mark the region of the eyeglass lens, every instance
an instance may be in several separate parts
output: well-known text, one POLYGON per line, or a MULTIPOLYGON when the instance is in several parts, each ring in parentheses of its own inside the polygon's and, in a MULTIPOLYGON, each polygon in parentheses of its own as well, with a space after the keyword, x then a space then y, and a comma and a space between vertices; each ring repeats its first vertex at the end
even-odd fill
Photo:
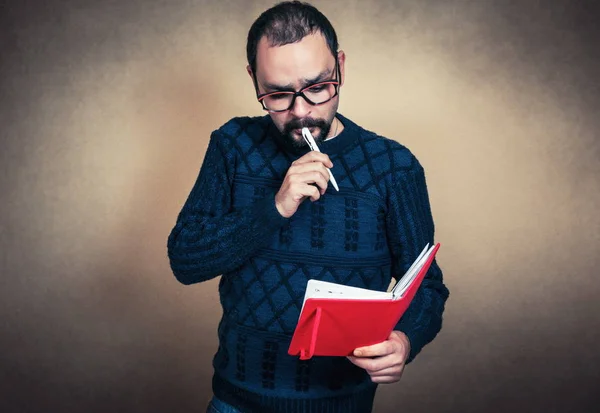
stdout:
MULTIPOLYGON (((336 92, 336 86, 332 83, 319 83, 304 89, 300 92, 311 104, 321 104, 326 102, 334 97, 336 92)), ((292 105, 296 94, 292 92, 278 92, 267 95, 262 100, 264 107, 269 110, 280 111, 289 109, 292 105)))

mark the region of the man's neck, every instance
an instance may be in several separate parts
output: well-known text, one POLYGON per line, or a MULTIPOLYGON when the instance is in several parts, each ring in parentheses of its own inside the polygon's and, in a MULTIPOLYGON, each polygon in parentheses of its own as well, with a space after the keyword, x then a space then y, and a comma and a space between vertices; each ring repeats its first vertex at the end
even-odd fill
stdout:
POLYGON ((344 127, 341 121, 336 117, 334 117, 334 121, 336 124, 334 131, 332 136, 325 138, 324 142, 325 141, 328 141, 333 139, 337 137, 344 129, 344 127))

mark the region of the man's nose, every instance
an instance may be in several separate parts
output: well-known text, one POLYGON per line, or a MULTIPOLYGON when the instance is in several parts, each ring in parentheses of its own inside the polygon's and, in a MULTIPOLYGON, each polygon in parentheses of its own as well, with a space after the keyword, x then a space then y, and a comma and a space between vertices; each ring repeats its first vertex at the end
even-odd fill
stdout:
POLYGON ((303 96, 297 96, 293 105, 290 110, 291 114, 298 118, 303 118, 310 114, 312 105, 309 104, 303 96))

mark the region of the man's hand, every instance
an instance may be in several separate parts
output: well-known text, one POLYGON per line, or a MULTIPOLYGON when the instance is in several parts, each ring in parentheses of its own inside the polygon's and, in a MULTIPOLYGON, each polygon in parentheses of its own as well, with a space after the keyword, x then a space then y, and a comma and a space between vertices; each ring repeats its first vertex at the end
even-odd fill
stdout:
POLYGON ((328 184, 329 176, 328 169, 334 166, 327 155, 319 152, 312 151, 293 162, 287 172, 283 182, 275 197, 276 208, 283 217, 289 218, 296 212, 300 204, 308 197, 314 202, 319 199, 321 195, 325 193, 328 184), (318 188, 313 184, 317 184, 318 188))
POLYGON ((410 343, 407 336, 403 333, 399 331, 392 331, 388 339, 381 343, 370 346, 355 349, 353 356, 348 356, 348 359, 354 364, 366 370, 371 377, 371 380, 376 383, 393 383, 399 381, 403 373, 406 361, 410 353, 410 343))

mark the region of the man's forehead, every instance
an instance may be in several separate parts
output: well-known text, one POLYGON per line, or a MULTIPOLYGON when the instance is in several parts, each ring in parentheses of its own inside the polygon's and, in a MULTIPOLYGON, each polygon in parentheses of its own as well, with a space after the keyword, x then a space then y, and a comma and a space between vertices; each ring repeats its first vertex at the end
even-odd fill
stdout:
POLYGON ((290 42, 285 44, 281 44, 277 43, 269 36, 265 34, 260 38, 257 44, 257 55, 262 50, 284 47, 288 46, 292 47, 295 45, 303 45, 306 47, 310 47, 314 49, 328 49, 327 41, 323 34, 319 31, 314 31, 313 33, 309 33, 299 40, 294 42, 290 42))
POLYGON ((301 41, 284 45, 273 46, 264 35, 258 43, 256 65, 257 71, 256 76, 266 82, 274 84, 286 84, 318 77, 324 73, 331 74, 335 62, 324 38, 319 32, 304 37, 301 41))

